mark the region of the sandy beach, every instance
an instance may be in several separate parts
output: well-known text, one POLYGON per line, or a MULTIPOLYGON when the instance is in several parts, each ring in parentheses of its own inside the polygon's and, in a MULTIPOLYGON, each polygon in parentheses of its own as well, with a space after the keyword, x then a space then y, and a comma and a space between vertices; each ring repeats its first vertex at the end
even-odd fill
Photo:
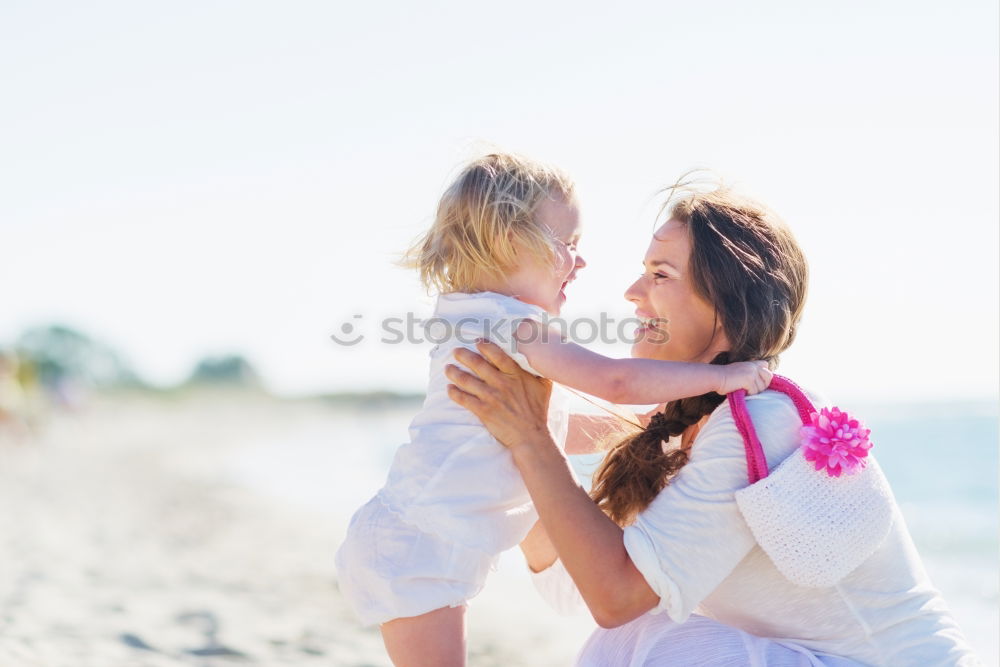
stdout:
MULTIPOLYGON (((137 396, 93 399, 78 412, 54 414, 36 441, 0 445, 0 556, 7 572, 0 589, 0 666, 86 667, 253 664, 258 665, 389 665, 377 631, 359 627, 338 593, 332 559, 351 508, 337 516, 278 501, 232 479, 231 464, 244 454, 247 441, 294 439, 298 430, 330 420, 330 408, 311 401, 280 402, 266 397, 217 393, 168 399, 137 396)), ((474 665, 566 665, 587 634, 589 618, 558 618, 537 598, 525 574, 517 572, 476 598, 470 611, 470 662, 474 665)))
MULTIPOLYGON (((7 572, 0 585, 0 664, 4 667, 94 667, 194 665, 330 665, 352 667, 389 665, 377 630, 361 628, 339 594, 332 559, 352 512, 383 480, 388 461, 414 410, 410 405, 344 405, 316 399, 282 401, 259 394, 205 390, 169 396, 137 395, 92 397, 75 411, 52 412, 34 440, 19 442, 0 437, 0 556, 7 572)), ((468 617, 470 666, 543 667, 569 665, 594 626, 588 615, 557 616, 534 591, 519 551, 507 552, 481 594, 471 601, 468 617)), ((996 515, 986 504, 979 519, 934 518, 918 505, 904 504, 928 567, 986 664, 997 664, 995 546, 979 527, 996 515)), ((940 491, 953 498, 960 492, 947 486, 940 491)))

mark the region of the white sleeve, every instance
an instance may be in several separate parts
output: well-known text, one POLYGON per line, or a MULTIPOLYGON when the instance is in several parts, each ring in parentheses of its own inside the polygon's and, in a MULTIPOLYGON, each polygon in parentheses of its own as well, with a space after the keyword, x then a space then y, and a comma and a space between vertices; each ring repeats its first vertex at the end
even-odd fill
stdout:
MULTIPOLYGON (((526 356, 518 348, 515 332, 520 323, 525 320, 532 320, 538 322, 541 327, 543 325, 539 316, 530 311, 516 313, 511 313, 501 320, 504 326, 484 333, 481 324, 474 322, 461 324, 460 333, 465 342, 464 346, 472 351, 477 351, 472 341, 479 337, 484 337, 499 347, 523 369, 533 375, 541 377, 543 375, 532 367, 526 356)), ((491 320, 487 320, 488 325, 491 320)))
POLYGON ((561 615, 571 615, 585 609, 586 605, 576 585, 562 563, 561 559, 557 559, 551 566, 539 572, 534 572, 529 569, 531 579, 536 589, 549 605, 561 615))
POLYGON ((538 327, 544 327, 543 323, 539 321, 537 317, 525 316, 512 321, 510 333, 510 345, 505 350, 519 365, 524 370, 538 377, 542 377, 542 374, 532 367, 528 359, 520 350, 515 336, 518 326, 525 320, 534 320, 538 325, 538 327))
MULTIPOLYGON (((698 604, 722 582, 755 545, 755 540, 736 503, 734 492, 748 485, 744 444, 727 404, 723 403, 711 416, 692 444, 690 460, 633 523, 624 529, 624 545, 633 562, 661 601, 651 613, 666 611, 674 622, 683 623, 698 604)), ((747 399, 747 407, 764 448, 770 468, 794 450, 798 443, 799 417, 790 400, 775 392, 765 392, 747 399)))

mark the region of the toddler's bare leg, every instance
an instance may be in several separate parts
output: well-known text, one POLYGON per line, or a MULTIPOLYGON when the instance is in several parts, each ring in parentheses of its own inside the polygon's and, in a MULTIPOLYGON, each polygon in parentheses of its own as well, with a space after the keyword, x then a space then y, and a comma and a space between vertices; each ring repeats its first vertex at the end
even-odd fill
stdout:
POLYGON ((390 658, 396 667, 465 667, 466 661, 465 605, 457 607, 444 607, 418 616, 394 619, 380 626, 384 643, 390 658))

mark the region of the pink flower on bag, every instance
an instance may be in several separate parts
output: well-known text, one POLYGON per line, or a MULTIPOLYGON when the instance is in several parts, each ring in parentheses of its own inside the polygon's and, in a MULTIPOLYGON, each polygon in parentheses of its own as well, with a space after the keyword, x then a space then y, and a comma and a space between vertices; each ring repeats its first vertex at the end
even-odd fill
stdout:
POLYGON ((811 423, 801 427, 802 447, 805 458, 814 463, 817 471, 825 467, 828 475, 834 477, 839 477, 842 473, 853 474, 865 467, 869 449, 873 446, 869 439, 870 429, 865 428, 863 423, 835 407, 831 409, 825 408, 811 414, 811 423))

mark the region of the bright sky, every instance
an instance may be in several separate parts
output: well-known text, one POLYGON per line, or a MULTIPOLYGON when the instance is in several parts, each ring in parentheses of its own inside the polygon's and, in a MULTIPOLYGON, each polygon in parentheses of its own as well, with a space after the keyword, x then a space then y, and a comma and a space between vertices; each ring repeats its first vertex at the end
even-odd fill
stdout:
POLYGON ((711 166, 777 210, 793 227, 811 262, 812 285, 802 332, 781 370, 828 393, 911 399, 996 397, 998 381, 998 5, 980 2, 746 3, 451 3, 209 2, 5 3, 0 10, 0 80, 5 100, 0 107, 0 344, 11 342, 25 326, 56 321, 70 324, 121 349, 140 372, 156 382, 176 382, 202 354, 240 352, 252 359, 274 390, 285 393, 385 388, 422 390, 428 346, 378 344, 378 316, 431 312, 415 276, 390 262, 430 222, 438 196, 459 165, 492 144, 555 163, 576 177, 583 209, 586 268, 570 289, 566 317, 632 315, 621 294, 637 273, 653 224, 652 194, 691 167, 711 166), (370 336, 355 348, 336 347, 328 338, 349 320, 370 336))

